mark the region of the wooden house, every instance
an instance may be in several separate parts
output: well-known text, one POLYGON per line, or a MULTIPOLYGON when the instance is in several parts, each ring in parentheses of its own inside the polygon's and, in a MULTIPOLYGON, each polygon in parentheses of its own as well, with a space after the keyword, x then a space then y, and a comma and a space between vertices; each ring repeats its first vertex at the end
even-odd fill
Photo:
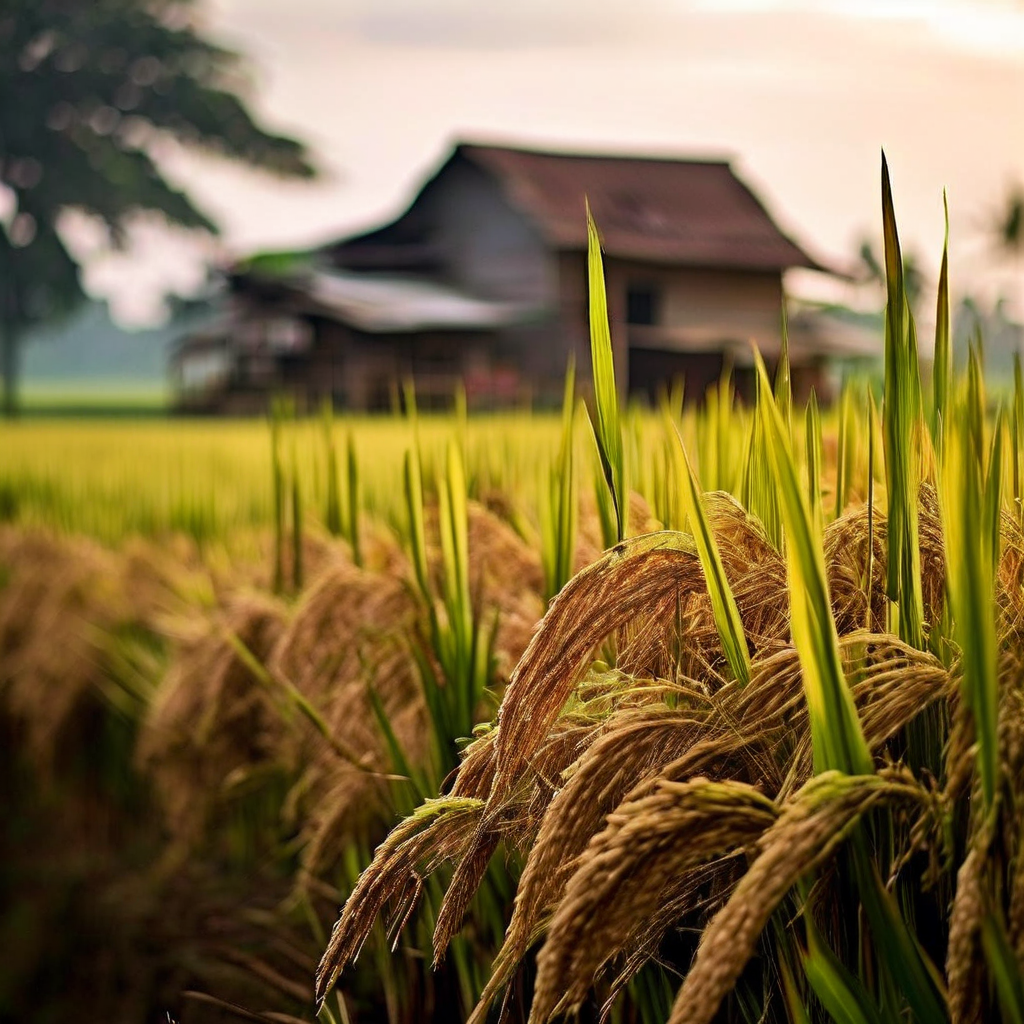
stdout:
MULTIPOLYGON (((361 410, 387 408, 402 380, 412 376, 423 404, 445 404, 461 380, 474 407, 558 401, 569 353, 574 352, 584 375, 589 364, 585 200, 589 202, 601 233, 617 379, 622 391, 654 398, 659 388, 682 376, 688 397, 699 397, 730 361, 741 387, 749 379, 752 341, 771 364, 779 353, 784 271, 796 267, 825 269, 781 230, 727 162, 541 152, 500 146, 459 144, 395 221, 291 260, 257 260, 235 267, 229 275, 230 306, 222 323, 181 345, 173 362, 184 407, 256 412, 275 393, 291 393, 306 407, 329 397, 337 407, 361 410)), ((813 326, 791 333, 791 353, 797 389, 820 382, 824 362, 837 355, 865 355, 863 338, 832 338, 813 326)))

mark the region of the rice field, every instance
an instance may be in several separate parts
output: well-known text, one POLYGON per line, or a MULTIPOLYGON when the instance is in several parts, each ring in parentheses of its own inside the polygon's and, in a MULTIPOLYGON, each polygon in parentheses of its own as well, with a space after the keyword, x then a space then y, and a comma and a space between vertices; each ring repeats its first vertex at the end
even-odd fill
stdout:
MULTIPOLYGON (((155 537, 175 532, 228 541, 272 524, 271 433, 265 420, 241 420, 148 418, 126 422, 123 417, 78 419, 33 417, 0 425, 0 491, 8 508, 16 502, 19 523, 88 535, 113 545, 132 535, 155 537)), ((558 417, 506 414, 467 423, 466 434, 480 488, 498 481, 531 500, 536 489, 530 464, 558 443, 558 417)), ((401 418, 383 417, 335 419, 330 428, 333 448, 344 451, 351 436, 359 466, 366 514, 389 521, 401 515, 401 464, 411 439, 409 425, 401 418)), ((324 520, 328 447, 322 421, 287 422, 282 457, 306 485, 312 521, 324 520)), ((447 418, 423 416, 418 427, 425 461, 431 466, 442 453, 453 426, 447 418)), ((13 508, 4 517, 15 518, 13 508)))
POLYGON ((401 418, 296 420, 280 405, 268 423, 24 421, 0 429, 0 761, 12 788, 3 847, 0 1020, 439 1022, 606 1020, 644 1024, 877 1024, 1024 1020, 1024 379, 1002 403, 987 397, 978 345, 963 368, 953 368, 945 256, 937 295, 935 339, 918 339, 905 294, 895 212, 883 165, 882 214, 888 284, 884 382, 848 381, 833 409, 793 403, 786 358, 759 370, 755 403, 742 407, 726 375, 699 407, 684 407, 670 385, 656 411, 621 408, 613 373, 598 231, 590 226, 591 362, 585 377, 568 368, 563 415, 467 416, 458 396, 451 416, 418 415, 410 388, 401 418), (920 355, 935 355, 928 388, 921 383, 920 355))

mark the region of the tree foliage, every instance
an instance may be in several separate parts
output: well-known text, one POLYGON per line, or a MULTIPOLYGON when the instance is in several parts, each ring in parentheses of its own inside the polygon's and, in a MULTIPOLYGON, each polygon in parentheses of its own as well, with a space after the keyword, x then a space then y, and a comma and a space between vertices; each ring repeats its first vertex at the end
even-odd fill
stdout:
POLYGON ((998 249, 1007 256, 1017 258, 1024 256, 1024 183, 1019 183, 1011 187, 1004 200, 1004 205, 994 218, 993 232, 998 249))
POLYGON ((79 210, 102 221, 113 245, 123 245, 131 220, 142 212, 157 212, 173 225, 215 233, 216 225, 185 193, 168 182, 154 157, 155 147, 166 139, 281 175, 310 178, 314 172, 302 143, 264 131, 246 107, 244 66, 237 54, 202 37, 192 0, 0 0, 0 194, 4 206, 0 237, 0 324, 7 409, 13 408, 17 342, 25 328, 73 307, 82 297, 78 264, 59 234, 59 219, 66 210, 79 210))

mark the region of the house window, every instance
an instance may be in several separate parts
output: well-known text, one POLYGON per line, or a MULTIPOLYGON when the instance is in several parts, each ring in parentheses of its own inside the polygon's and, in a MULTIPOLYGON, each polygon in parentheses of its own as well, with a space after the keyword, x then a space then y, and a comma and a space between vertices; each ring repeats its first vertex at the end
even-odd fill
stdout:
POLYGON ((658 322, 659 304, 659 295, 657 289, 650 285, 631 285, 627 290, 627 322, 632 325, 653 325, 658 322))

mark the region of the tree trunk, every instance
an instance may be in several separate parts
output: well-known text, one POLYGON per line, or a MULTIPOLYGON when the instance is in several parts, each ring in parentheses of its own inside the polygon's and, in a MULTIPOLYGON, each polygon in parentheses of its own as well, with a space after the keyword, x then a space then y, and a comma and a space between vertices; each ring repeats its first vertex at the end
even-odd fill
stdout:
POLYGON ((3 378, 2 415, 9 419, 16 417, 18 411, 17 394, 18 353, 17 336, 11 325, 0 320, 0 374, 3 378))

